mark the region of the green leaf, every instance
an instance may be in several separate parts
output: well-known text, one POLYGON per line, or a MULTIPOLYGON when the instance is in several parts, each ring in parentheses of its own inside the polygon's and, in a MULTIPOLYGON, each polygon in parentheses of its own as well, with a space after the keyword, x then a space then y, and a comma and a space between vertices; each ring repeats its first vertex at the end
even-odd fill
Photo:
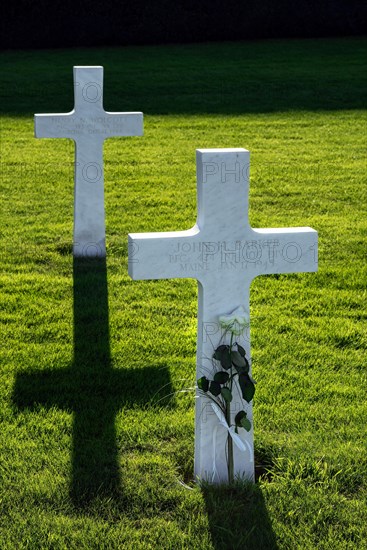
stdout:
POLYGON ((236 426, 240 426, 242 418, 243 418, 247 417, 247 413, 243 410, 242 410, 238 412, 235 417, 235 422, 236 426))
POLYGON ((251 423, 247 417, 246 411, 242 410, 237 413, 237 414, 235 418, 236 430, 238 426, 239 427, 243 427, 246 431, 250 431, 251 429, 251 423))
POLYGON ((228 388, 224 387, 222 388, 221 389, 221 394, 224 399, 227 403, 229 403, 231 402, 233 397, 231 392, 228 388))
POLYGON ((228 347, 228 350, 224 351, 222 354, 220 362, 223 369, 228 370, 232 367, 231 353, 230 352, 228 347))
POLYGON ((248 374, 241 374, 243 373, 239 374, 239 383, 241 390, 243 399, 249 403, 252 399, 254 395, 255 391, 255 387, 248 374))
POLYGON ((213 358, 220 361, 221 362, 221 366, 226 370, 230 369, 232 365, 230 355, 230 347, 227 345, 220 345, 215 351, 213 355, 213 358))
POLYGON ((212 395, 217 396, 221 393, 221 387, 219 383, 215 381, 211 381, 210 383, 209 390, 212 394, 212 395))
POLYGON ((213 358, 220 361, 223 353, 227 351, 228 353, 229 349, 229 346, 227 345, 221 345, 214 351, 213 358))
POLYGON ((249 372, 250 366, 246 358, 244 358, 245 364, 245 366, 239 367, 240 366, 235 366, 235 368, 238 374, 248 374, 249 372))
POLYGON ((214 376, 214 381, 218 382, 220 384, 225 384, 229 379, 229 375, 227 372, 219 371, 221 372, 217 372, 214 376))
POLYGON ((246 365, 247 360, 237 351, 232 351, 231 354, 231 360, 235 367, 245 367, 246 365))
POLYGON ((249 419, 247 418, 243 418, 241 422, 241 427, 243 427, 248 433, 251 429, 251 423, 249 419))
POLYGON ((207 392, 209 388, 209 380, 204 376, 197 380, 197 382, 198 388, 205 392, 207 392))
POLYGON ((237 347, 238 351, 243 358, 245 358, 246 354, 246 352, 244 348, 238 344, 237 343, 237 347))

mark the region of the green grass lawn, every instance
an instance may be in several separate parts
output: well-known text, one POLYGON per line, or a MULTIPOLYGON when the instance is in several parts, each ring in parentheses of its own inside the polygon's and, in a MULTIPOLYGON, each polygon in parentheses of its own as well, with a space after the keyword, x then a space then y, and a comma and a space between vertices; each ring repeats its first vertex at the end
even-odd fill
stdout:
POLYGON ((367 543, 367 286, 366 77, 366 42, 363 38, 103 49, 2 53, 1 218, 0 549, 219 549, 363 550, 367 543), (197 282, 190 280, 132 282, 127 274, 127 232, 182 230, 194 225, 196 214, 195 148, 244 147, 251 151, 250 220, 253 227, 311 226, 319 232, 319 273, 259 277, 251 284, 253 370, 257 385, 254 403, 255 449, 258 477, 256 485, 215 488, 197 486, 193 481, 195 356, 196 340, 197 282), (36 140, 33 136, 33 113, 66 112, 73 108, 72 65, 103 65, 105 69, 105 108, 110 111, 141 110, 145 113, 145 137, 108 139, 104 147, 108 263, 74 264, 71 256, 73 203, 73 142, 68 140, 36 140))

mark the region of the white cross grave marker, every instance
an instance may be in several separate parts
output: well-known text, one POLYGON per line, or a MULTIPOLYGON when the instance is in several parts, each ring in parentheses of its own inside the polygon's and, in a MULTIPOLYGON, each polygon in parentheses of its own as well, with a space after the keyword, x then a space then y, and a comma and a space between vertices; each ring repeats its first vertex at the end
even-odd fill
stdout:
MULTIPOLYGON (((219 344, 223 333, 218 324, 218 316, 230 313, 241 305, 249 312, 249 291, 251 282, 257 275, 281 273, 312 272, 317 270, 317 232, 309 227, 274 229, 253 229, 248 222, 249 162, 249 152, 244 149, 207 149, 197 151, 197 180, 198 214, 196 225, 190 230, 173 232, 129 234, 129 273, 133 279, 195 278, 199 281, 197 360, 197 378, 213 374, 212 356, 214 350, 219 344)), ((207 398, 199 396, 196 400, 195 455, 195 475, 202 479, 219 482, 228 480, 225 450, 228 432, 220 423, 207 398)), ((243 429, 238 430, 247 452, 234 446, 234 474, 254 480, 253 430, 247 432, 243 429)), ((233 396, 231 407, 233 418, 238 410, 245 409, 252 424, 252 406, 244 402, 237 390, 233 396)), ((236 339, 250 356, 249 334, 236 339)))
POLYGON ((105 238, 104 184, 103 171, 103 143, 105 139, 115 136, 141 136, 143 132, 143 114, 139 112, 118 112, 114 113, 106 112, 103 107, 103 67, 97 66, 75 66, 73 70, 74 80, 74 108, 70 113, 62 114, 35 114, 35 136, 39 138, 72 138, 75 142, 74 216, 73 254, 78 257, 93 256, 104 257, 106 253, 105 238))

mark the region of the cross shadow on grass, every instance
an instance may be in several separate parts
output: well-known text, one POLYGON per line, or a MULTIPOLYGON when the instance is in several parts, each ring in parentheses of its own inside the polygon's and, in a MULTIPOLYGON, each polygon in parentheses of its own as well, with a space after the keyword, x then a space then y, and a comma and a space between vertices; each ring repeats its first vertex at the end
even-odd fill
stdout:
POLYGON ((242 482, 229 486, 224 486, 203 485, 202 490, 206 505, 212 542, 215 550, 277 550, 278 548, 263 496, 260 488, 257 484, 242 482))
POLYGON ((263 494, 258 481, 264 478, 271 482, 271 473, 276 449, 259 441, 255 441, 255 483, 244 481, 237 481, 232 485, 217 485, 203 484, 202 489, 207 511, 213 547, 217 550, 277 550, 278 548, 263 494))
POLYGON ((117 413, 123 406, 142 405, 149 401, 150 395, 144 388, 144 380, 149 379, 149 392, 156 392, 169 381, 169 373, 167 368, 146 367, 139 369, 113 369, 110 354, 106 259, 74 259, 74 360, 69 369, 58 369, 20 373, 16 379, 13 398, 16 405, 21 409, 30 408, 40 404, 45 407, 55 406, 73 412, 74 416, 72 448, 72 477, 70 487, 70 495, 75 505, 84 505, 96 497, 105 496, 120 500, 123 496, 116 439, 115 418, 117 413))

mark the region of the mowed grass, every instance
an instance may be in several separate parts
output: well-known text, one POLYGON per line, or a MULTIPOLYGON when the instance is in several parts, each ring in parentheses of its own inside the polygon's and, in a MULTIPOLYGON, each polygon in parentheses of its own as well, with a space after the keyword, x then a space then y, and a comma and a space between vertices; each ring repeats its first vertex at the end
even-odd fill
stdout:
POLYGON ((291 549, 364 549, 367 543, 367 398, 366 137, 366 41, 362 39, 287 41, 92 50, 71 50, 3 53, 1 196, 0 549, 291 549), (127 273, 127 232, 178 230, 193 226, 196 214, 195 148, 244 147, 251 151, 250 220, 253 227, 311 226, 319 232, 319 269, 318 273, 257 277, 251 287, 253 371, 257 386, 254 402, 255 448, 258 477, 256 485, 215 488, 197 486, 193 481, 195 353, 196 345, 197 283, 193 280, 131 281, 127 273), (74 142, 33 138, 33 112, 67 112, 73 107, 72 65, 105 66, 105 108, 110 111, 141 110, 145 113, 145 137, 109 139, 104 146, 108 264, 73 265, 72 252, 74 142))

